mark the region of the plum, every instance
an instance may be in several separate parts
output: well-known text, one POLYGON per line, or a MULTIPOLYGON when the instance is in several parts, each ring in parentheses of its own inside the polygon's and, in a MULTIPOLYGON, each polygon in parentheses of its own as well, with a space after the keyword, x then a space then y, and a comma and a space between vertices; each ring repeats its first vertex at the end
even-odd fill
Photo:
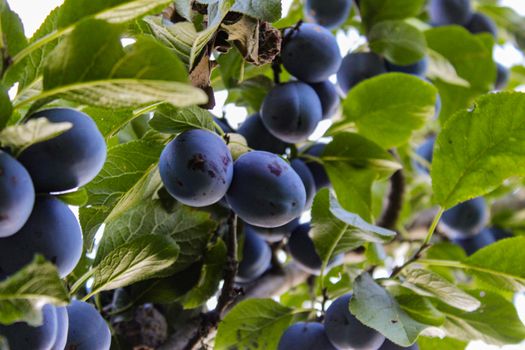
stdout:
POLYGON ((328 119, 332 117, 337 111, 339 107, 340 103, 340 98, 337 91, 336 87, 329 81, 322 81, 324 82, 310 84, 317 94, 320 100, 322 109, 322 119, 328 119))
POLYGON ((260 151, 254 151, 242 155, 234 162, 234 173, 233 180, 227 194, 227 200, 234 212, 244 221, 252 225, 262 227, 276 227, 284 225, 301 215, 306 202, 306 195, 305 188, 299 176, 290 165, 278 156, 268 152, 260 151))
POLYGON ((509 70, 504 66, 498 63, 496 65, 497 70, 497 74, 496 78, 495 87, 496 90, 502 90, 507 85, 509 78, 509 70))
POLYGON ((310 23, 303 23, 299 28, 286 30, 281 55, 282 62, 285 68, 294 76, 302 81, 310 83, 315 83, 324 81, 337 72, 341 63, 341 57, 339 48, 336 39, 329 30, 316 24, 310 23))
POLYGON ((490 230, 492 234, 496 241, 502 240, 503 239, 510 238, 514 237, 514 234, 510 231, 495 227, 490 228, 487 230, 490 230))
POLYGON ((425 56, 424 58, 412 64, 408 65, 397 65, 386 60, 385 61, 386 68, 388 72, 398 72, 420 76, 424 76, 426 71, 428 67, 428 58, 425 56))
POLYGON ((234 132, 233 128, 229 125, 227 119, 215 117, 213 118, 215 122, 221 129, 224 133, 232 133, 234 132))
POLYGON ((204 207, 218 202, 223 198, 232 180, 233 172, 233 162, 231 154, 224 141, 216 134, 206 130, 194 129, 180 134, 164 148, 160 158, 159 169, 162 181, 168 192, 176 199, 182 203, 194 207, 204 207))
POLYGON ((43 314, 43 322, 41 326, 33 327, 24 322, 19 322, 6 326, 0 324, 0 335, 5 337, 7 340, 11 350, 49 350, 53 345, 57 336, 57 319, 55 307, 51 305, 45 305, 42 310, 43 314))
POLYGON ((314 178, 310 170, 306 164, 302 160, 298 159, 294 159, 290 163, 292 167, 300 177, 302 181, 305 188, 306 193, 306 197, 305 210, 309 210, 312 205, 316 192, 316 187, 314 178))
MULTIPOLYGON (((325 169, 323 165, 313 160, 306 157, 302 158, 313 176, 315 185, 316 192, 323 188, 330 186, 330 181, 325 169)), ((316 143, 302 152, 306 155, 320 158, 322 155, 327 144, 320 143, 316 143)))
POLYGON ((65 203, 49 195, 39 195, 36 199, 33 211, 25 225, 13 236, 0 239, 0 279, 15 272, 33 260, 35 254, 40 254, 55 264, 61 277, 65 277, 74 269, 81 257, 83 248, 83 240, 80 226, 74 214, 65 203))
POLYGON ((69 325, 69 320, 66 307, 56 307, 57 329, 57 334, 56 339, 53 345, 50 350, 64 350, 66 345, 69 325))
POLYGON ((264 100, 261 109, 261 118, 264 125, 269 132, 282 141, 290 143, 297 143, 306 140, 314 131, 322 117, 322 108, 320 100, 314 89, 307 84, 297 81, 287 83, 275 86, 267 95, 264 100))
POLYGON ((26 169, 15 159, 5 152, 0 149, 0 238, 4 238, 12 235, 19 231, 26 222, 30 215, 34 205, 35 199, 35 190, 30 176, 26 169))
POLYGON ((443 26, 456 24, 459 25, 465 25, 470 19, 472 15, 472 8, 469 0, 430 0, 428 7, 428 11, 431 23, 434 26, 443 26))
POLYGON ((309 20, 313 21, 322 26, 329 29, 333 29, 343 24, 349 16, 352 5, 352 0, 307 0, 305 4, 305 15, 309 20))
POLYGON ((311 228, 309 223, 305 223, 300 225, 294 229, 288 241, 287 246, 289 252, 292 257, 299 265, 303 269, 309 273, 316 275, 320 274, 322 263, 321 259, 315 249, 314 243, 309 235, 310 229, 311 228))
POLYGON ((362 324, 349 310, 349 303, 353 294, 349 293, 336 299, 327 310, 325 316, 325 326, 326 332, 331 343, 339 349, 348 349, 359 350, 378 349, 384 341, 385 337, 377 331, 362 324))
POLYGON ((241 283, 250 283, 258 278, 270 267, 272 254, 270 248, 267 243, 252 230, 250 226, 245 225, 244 230, 244 241, 242 258, 239 264, 238 272, 235 278, 236 282, 241 283))
POLYGON ((111 343, 111 333, 107 324, 95 307, 88 303, 75 300, 67 307, 67 312, 69 320, 69 325, 67 339, 66 349, 85 350, 109 350, 111 343))
MULTIPOLYGON (((425 160, 431 165, 433 157, 433 152, 436 136, 432 136, 427 138, 416 150, 416 154, 420 157, 425 160)), ((429 169, 418 161, 414 161, 414 166, 416 170, 420 173, 424 173, 429 174, 429 169)))
POLYGON ((459 204, 449 209, 444 212, 440 222, 440 228, 449 238, 454 239, 465 238, 474 236, 479 233, 486 223, 488 219, 488 210, 487 205, 483 197, 478 197, 459 204))
POLYGON ((475 12, 471 17, 467 24, 466 23, 465 28, 474 34, 485 33, 489 33, 496 38, 497 34, 497 29, 496 25, 491 18, 481 13, 475 12))
POLYGON ((461 246, 465 251, 467 255, 471 255, 480 249, 495 242, 496 240, 492 232, 489 228, 484 228, 482 231, 475 235, 470 237, 454 239, 453 242, 461 246))
POLYGON ((417 343, 412 345, 408 347, 402 347, 394 343, 387 339, 386 339, 382 346, 378 349, 381 350, 419 350, 417 343))
POLYGON ((353 87, 362 81, 387 72, 383 58, 372 52, 360 52, 356 53, 351 53, 345 56, 337 73, 337 81, 340 88, 345 94, 353 87))
POLYGON ((259 227, 247 224, 244 224, 247 226, 265 240, 270 243, 279 242, 285 237, 289 236, 294 229, 299 225, 299 219, 297 218, 284 225, 277 227, 273 228, 269 228, 259 227))
POLYGON ((22 152, 19 158, 20 162, 26 167, 32 178, 37 193, 46 193, 67 191, 87 184, 96 176, 103 167, 106 157, 106 145, 103 137, 94 121, 87 115, 79 111, 68 108, 55 108, 40 111, 31 115, 29 119, 45 117, 53 123, 64 122, 72 123, 72 128, 52 139, 32 145, 22 152))
POLYGON ((282 335, 278 345, 278 350, 295 350, 299 349, 304 350, 337 350, 337 348, 332 345, 328 339, 323 324, 315 322, 299 322, 290 326, 282 335))
POLYGON ((283 154, 288 146, 288 144, 282 141, 273 135, 267 130, 262 121, 258 112, 245 120, 238 129, 238 133, 245 137, 246 140, 249 147, 255 150, 259 150, 279 154, 283 154))

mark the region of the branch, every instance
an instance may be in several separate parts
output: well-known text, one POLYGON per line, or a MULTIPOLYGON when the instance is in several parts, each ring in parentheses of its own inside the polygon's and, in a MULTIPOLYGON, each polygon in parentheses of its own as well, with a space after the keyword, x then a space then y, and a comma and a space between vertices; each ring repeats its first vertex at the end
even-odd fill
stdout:
POLYGON ((390 179, 390 191, 387 200, 387 205, 383 212, 381 217, 378 222, 378 226, 390 229, 395 229, 398 220, 401 212, 403 201, 404 194, 405 190, 405 179, 402 170, 399 170, 394 173, 390 179))

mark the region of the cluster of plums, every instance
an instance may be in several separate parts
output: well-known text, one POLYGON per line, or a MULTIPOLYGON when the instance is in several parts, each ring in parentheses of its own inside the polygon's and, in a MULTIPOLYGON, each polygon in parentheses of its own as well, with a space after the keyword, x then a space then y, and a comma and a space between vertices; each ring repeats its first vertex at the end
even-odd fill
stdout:
MULTIPOLYGON (((59 275, 63 278, 70 274, 80 260, 83 250, 83 241, 81 229, 77 219, 67 205, 52 195, 73 190, 90 182, 102 168, 106 158, 106 146, 105 141, 93 120, 85 114, 69 108, 53 108, 34 113, 27 119, 46 118, 53 123, 71 123, 71 128, 54 138, 34 144, 23 150, 16 159, 5 150, 0 150, 0 281, 9 277, 31 262, 36 254, 42 255, 49 261, 56 265, 59 275)), ((94 349, 89 345, 96 340, 97 349, 109 349, 110 338, 109 329, 100 315, 88 304, 74 301, 67 309, 46 305, 43 309, 43 325, 39 327, 32 327, 23 322, 0 327, 0 334, 6 338, 12 350, 39 349, 63 349, 66 343, 76 349, 94 349), (90 333, 96 337, 88 338, 90 333)))
POLYGON ((349 310, 349 304, 352 297, 351 292, 338 298, 330 305, 325 314, 324 323, 314 322, 301 322, 291 325, 284 333, 279 341, 278 350, 293 350, 297 349, 308 350, 398 350, 404 349, 417 350, 418 346, 415 344, 409 347, 401 347, 390 341, 377 331, 362 324, 349 310))

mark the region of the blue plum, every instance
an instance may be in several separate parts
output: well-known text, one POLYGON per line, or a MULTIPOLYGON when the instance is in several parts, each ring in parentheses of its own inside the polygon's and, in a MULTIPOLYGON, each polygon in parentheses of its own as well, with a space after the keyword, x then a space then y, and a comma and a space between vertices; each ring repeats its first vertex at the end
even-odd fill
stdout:
POLYGON ((496 240, 490 228, 484 228, 482 231, 475 235, 470 237, 454 239, 453 242, 461 246, 465 251, 467 255, 471 255, 480 249, 493 243, 497 241, 496 240))
POLYGON ((40 254, 55 264, 61 277, 67 276, 76 266, 82 255, 83 243, 81 228, 74 214, 65 203, 49 195, 37 196, 33 211, 25 225, 13 236, 0 239, 0 279, 15 272, 33 260, 35 254, 40 254))
POLYGON ((428 11, 432 25, 437 26, 443 26, 456 24, 459 25, 465 25, 470 19, 472 15, 472 8, 469 0, 430 0, 428 7, 428 11))
POLYGON ((468 22, 465 26, 465 28, 474 34, 485 33, 489 33, 496 38, 497 34, 497 29, 496 25, 491 18, 481 13, 476 12, 472 16, 468 22))
POLYGON ((56 307, 57 329, 57 335, 54 344, 50 350, 64 350, 66 345, 69 325, 69 320, 66 307, 56 307))
POLYGON ((264 125, 269 132, 282 141, 290 143, 297 143, 305 140, 312 134, 322 117, 322 108, 321 103, 314 89, 307 84, 298 81, 294 81, 276 86, 268 93, 263 102, 261 109, 261 118, 264 125))
POLYGON ((320 100, 322 109, 322 119, 328 119, 332 117, 337 111, 340 105, 340 98, 337 91, 336 87, 329 81, 322 81, 324 82, 310 84, 317 94, 320 100))
POLYGON ((40 111, 31 115, 29 119, 45 117, 50 121, 55 123, 62 122, 72 122, 72 128, 55 138, 32 145, 22 152, 19 158, 20 162, 26 167, 32 178, 37 193, 45 193, 67 191, 87 184, 96 176, 103 167, 106 157, 106 144, 94 121, 87 115, 79 111, 67 108, 55 108, 40 111))
POLYGON ((310 83, 315 83, 324 81, 337 72, 341 63, 341 57, 337 41, 330 31, 323 27, 316 24, 306 23, 300 26, 297 30, 293 29, 286 30, 281 55, 282 62, 285 68, 294 76, 302 81, 310 83), (289 30, 293 30, 292 34, 289 30))
POLYGON ((55 307, 51 305, 45 305, 42 310, 43 312, 43 322, 41 326, 33 327, 24 322, 19 322, 8 326, 0 325, 0 335, 5 337, 7 340, 11 350, 50 350, 54 343, 57 335, 57 320, 55 307))
POLYGON ((397 65, 386 60, 385 59, 386 68, 388 72, 398 72, 415 75, 420 76, 424 76, 426 71, 428 67, 428 58, 425 56, 424 58, 412 64, 408 65, 397 65))
POLYGON ((283 154, 288 146, 288 144, 282 141, 273 135, 267 130, 262 121, 259 112, 247 118, 243 123, 242 123, 237 132, 246 138, 246 140, 249 147, 255 150, 259 150, 279 154, 283 154))
POLYGON ((300 177, 302 181, 305 188, 306 194, 306 199, 305 210, 309 209, 312 205, 316 192, 316 187, 314 178, 310 170, 306 164, 302 160, 298 159, 294 159, 290 163, 292 167, 300 177))
POLYGON ((162 180, 168 192, 176 199, 184 204, 195 207, 204 207, 218 202, 223 198, 232 180, 233 172, 233 162, 231 154, 224 141, 216 134, 206 130, 194 129, 182 133, 166 146, 161 155, 159 165, 159 169, 162 180))
POLYGON ((239 264, 238 271, 235 280, 239 283, 250 283, 258 278, 270 267, 272 254, 270 248, 267 243, 252 230, 250 226, 245 225, 244 230, 244 241, 242 258, 239 264))
POLYGON ((337 348, 332 345, 328 339, 323 324, 312 322, 307 323, 303 322, 299 322, 290 326, 282 335, 278 345, 278 350, 295 350, 299 349, 304 350, 337 350, 337 348))
POLYGON ((454 239, 472 237, 479 233, 486 223, 488 219, 488 210, 487 205, 483 197, 478 197, 459 204, 449 209, 444 212, 440 222, 440 228, 449 238, 454 239))
POLYGON ((35 193, 33 184, 30 176, 26 169, 15 159, 5 152, 0 150, 0 238, 4 238, 12 235, 19 231, 26 222, 30 215, 35 201, 35 193))
POLYGON ((214 117, 213 119, 222 130, 225 133, 232 133, 234 132, 233 128, 229 125, 227 120, 223 118, 214 117))
POLYGON ((394 343, 387 339, 386 339, 382 346, 378 349, 381 350, 419 350, 417 343, 412 345, 408 347, 402 347, 394 343))
POLYGON ((244 154, 235 161, 233 180, 227 194, 227 200, 231 207, 243 221, 255 226, 264 227, 276 227, 284 225, 301 215, 306 202, 306 195, 305 188, 299 176, 290 165, 278 156, 268 152, 260 151, 255 151, 244 154))
POLYGON ((351 53, 345 56, 337 73, 337 81, 340 88, 345 94, 353 87, 362 81, 387 72, 383 58, 372 52, 360 52, 356 53, 351 53))
POLYGON ((509 79, 509 70, 504 66, 498 63, 496 65, 497 70, 497 74, 496 78, 495 87, 496 90, 501 90, 506 87, 507 84, 509 79))
MULTIPOLYGON (((435 136, 431 136, 416 149, 416 154, 426 161, 431 165, 433 157, 433 152, 435 141, 435 136)), ((429 174, 429 169, 419 162, 414 159, 414 166, 416 170, 420 173, 424 173, 429 174)))
POLYGON ((495 227, 490 228, 487 230, 490 230, 492 234, 496 241, 502 240, 503 239, 510 238, 514 237, 514 234, 510 231, 495 227))
POLYGON ((303 269, 309 273, 316 275, 320 274, 322 262, 315 249, 314 243, 309 235, 310 229, 311 228, 309 222, 304 224, 300 225, 294 229, 288 241, 287 246, 289 252, 292 257, 299 265, 303 269))
POLYGON ((290 235, 295 228, 299 225, 299 219, 297 218, 284 225, 277 227, 273 228, 269 228, 259 227, 247 224, 244 224, 248 226, 252 230, 268 242, 280 242, 284 238, 290 235))
POLYGON ((109 350, 111 345, 111 333, 109 328, 105 321, 93 305, 85 302, 74 300, 67 308, 69 322, 66 349, 85 350, 109 350))
POLYGON ((336 299, 326 311, 325 320, 325 327, 329 340, 339 349, 365 350, 372 349, 378 349, 384 341, 385 337, 377 331, 362 324, 349 310, 349 303, 353 294, 349 293, 336 299))
MULTIPOLYGON (((328 175, 325 170, 323 165, 313 160, 306 157, 302 157, 305 163, 313 176, 315 184, 316 192, 323 188, 330 186, 330 181, 328 175)), ((306 155, 316 157, 321 157, 327 144, 317 143, 302 152, 306 155)))
POLYGON ((305 16, 311 20, 324 27, 329 29, 333 29, 343 24, 347 19, 349 17, 352 6, 352 0, 306 0, 305 7, 305 16))

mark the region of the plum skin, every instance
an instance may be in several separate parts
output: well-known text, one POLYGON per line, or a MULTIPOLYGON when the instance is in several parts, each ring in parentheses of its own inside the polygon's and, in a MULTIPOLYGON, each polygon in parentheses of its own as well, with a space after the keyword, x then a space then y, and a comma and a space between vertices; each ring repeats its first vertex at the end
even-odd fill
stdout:
MULTIPOLYGON (((434 146, 436 137, 431 136, 416 149, 416 154, 425 160, 430 164, 432 163, 434 146)), ((414 166, 417 172, 429 174, 429 169, 419 162, 414 160, 414 166)))
POLYGON ((323 324, 315 322, 311 322, 307 323, 303 322, 299 322, 290 326, 282 335, 278 345, 278 350, 294 350, 298 349, 305 350, 337 350, 337 348, 333 346, 327 337, 323 324))
MULTIPOLYGON (((327 173, 323 165, 313 160, 304 157, 302 158, 313 176, 315 184, 316 192, 323 188, 330 186, 330 181, 327 173)), ((306 155, 320 158, 323 154, 326 144, 317 143, 302 152, 306 155)))
POLYGON ((304 270, 315 275, 319 275, 322 267, 322 261, 315 249, 314 243, 313 242, 309 235, 310 229, 311 229, 310 224, 306 223, 300 225, 294 229, 288 241, 287 246, 289 252, 292 257, 299 265, 304 270))
POLYGON ((55 342, 57 335, 57 319, 55 307, 51 305, 45 305, 42 310, 43 316, 43 322, 41 326, 33 327, 24 322, 18 322, 8 326, 0 325, 0 334, 6 338, 12 350, 23 350, 27 349, 36 350, 49 350, 55 342))
POLYGON ((382 346, 377 350, 419 350, 417 343, 414 344, 408 347, 402 347, 394 343, 387 339, 386 339, 382 346))
POLYGON ((314 90, 317 94, 320 100, 322 109, 322 119, 328 119, 332 117, 337 111, 339 107, 340 103, 340 98, 337 91, 336 87, 329 81, 324 81, 322 82, 309 84, 314 90))
POLYGON ((258 236, 250 227, 245 225, 244 230, 244 241, 242 258, 238 267, 238 272, 235 278, 236 282, 241 283, 250 283, 258 278, 270 267, 272 254, 270 248, 263 239, 258 236))
POLYGON ((69 325, 69 320, 66 307, 56 307, 57 329, 57 335, 54 344, 49 350, 64 350, 67 341, 67 337, 69 325))
POLYGON ((31 115, 29 119, 44 117, 53 122, 69 122, 73 124, 72 128, 52 139, 32 145, 22 152, 19 158, 20 162, 26 167, 32 178, 37 193, 46 193, 67 191, 87 184, 99 173, 103 166, 106 158, 106 147, 105 140, 92 119, 87 115, 79 111, 67 108, 55 108, 40 111, 31 115))
POLYGON ((297 30, 293 29, 286 30, 284 35, 285 37, 281 54, 282 62, 287 71, 300 80, 309 83, 315 83, 324 81, 337 72, 341 63, 341 57, 337 41, 330 31, 323 27, 312 23, 303 23, 297 30), (294 30, 291 34, 289 30, 294 30))
POLYGON ((428 58, 425 56, 424 58, 412 64, 408 65, 397 65, 386 60, 385 59, 385 63, 387 71, 392 72, 398 72, 420 76, 424 76, 425 73, 428 67, 428 58))
POLYGON ((378 349, 385 339, 385 337, 377 331, 362 324, 349 310, 349 304, 352 297, 351 292, 336 299, 329 307, 326 312, 325 319, 325 326, 326 332, 331 343, 338 348, 345 349, 363 350, 370 349, 378 349))
POLYGON ((299 219, 297 218, 284 225, 278 227, 270 228, 259 227, 247 224, 245 224, 245 228, 247 226, 254 232, 261 237, 266 241, 271 243, 278 242, 282 241, 285 237, 289 236, 296 227, 299 226, 299 219))
POLYGON ((77 219, 66 204, 49 195, 41 195, 36 198, 34 209, 26 224, 13 236, 0 239, 0 279, 15 272, 33 260, 35 254, 40 254, 56 265, 59 275, 63 278, 73 271, 81 257, 83 246, 83 239, 81 229, 77 219))
POLYGON ((67 308, 69 324, 66 348, 78 350, 109 350, 111 343, 111 333, 108 326, 105 321, 96 309, 90 304, 82 301, 74 300, 67 308))
POLYGON ((498 63, 497 64, 496 66, 497 70, 497 74, 496 78, 495 87, 496 90, 500 90, 504 88, 507 84, 509 79, 509 70, 504 66, 498 63))
POLYGON ((238 133, 245 137, 246 140, 249 147, 255 150, 259 150, 279 154, 283 154, 288 146, 288 143, 282 141, 273 135, 267 130, 262 121, 259 113, 256 113, 245 120, 238 129, 238 133))
POLYGON ((440 228, 450 239, 458 239, 470 237, 477 235, 485 225, 488 219, 488 209, 485 201, 483 197, 476 197, 476 198, 463 202, 445 211, 442 216, 440 223, 440 228))
POLYGON ((474 34, 485 33, 490 33, 493 37, 497 37, 497 28, 495 24, 491 18, 481 13, 476 12, 472 16, 468 22, 465 26, 467 30, 474 34))
POLYGON ((312 134, 322 117, 322 107, 318 96, 314 89, 307 84, 298 81, 294 81, 276 86, 268 93, 263 102, 261 109, 261 118, 264 125, 269 132, 276 137, 281 140, 288 143, 297 143, 305 140, 312 134))
POLYGON ((307 0, 305 4, 305 16, 320 25, 328 29, 333 29, 343 24, 347 19, 350 13, 352 6, 352 0, 307 0))
POLYGON ((180 134, 164 148, 160 158, 159 169, 162 181, 168 192, 176 199, 182 203, 194 207, 204 207, 218 202, 223 198, 232 180, 233 172, 233 162, 231 154, 223 140, 215 134, 209 131, 198 129, 193 129, 180 134))
POLYGON ((34 206, 35 198, 35 190, 30 176, 26 169, 15 159, 5 152, 0 149, 0 238, 8 237, 14 234, 21 229, 28 219, 34 206))
POLYGON ((360 52, 356 53, 351 53, 344 57, 339 70, 337 73, 337 82, 342 91, 346 94, 350 89, 364 80, 368 79, 387 72, 383 58, 372 52, 360 52))
POLYGON ((470 19, 472 15, 472 10, 470 0, 430 0, 428 7, 428 11, 431 19, 431 24, 435 26, 442 26, 455 24, 460 25, 465 25, 470 19))
POLYGON ((496 238, 493 234, 492 230, 488 228, 484 228, 481 232, 471 237, 454 239, 453 242, 461 246, 465 251, 467 255, 471 255, 480 249, 484 248, 484 247, 496 242, 496 238))
POLYGON ((306 192, 300 177, 289 164, 276 155, 262 151, 253 151, 242 155, 234 162, 234 174, 232 182, 227 194, 227 200, 234 212, 244 221, 255 226, 270 228, 284 225, 301 215, 306 202, 306 192))
POLYGON ((313 203, 314 198, 316 193, 316 188, 315 181, 313 175, 308 167, 302 160, 298 159, 293 159, 290 164, 299 176, 301 179, 305 188, 306 196, 305 210, 310 209, 313 203))

